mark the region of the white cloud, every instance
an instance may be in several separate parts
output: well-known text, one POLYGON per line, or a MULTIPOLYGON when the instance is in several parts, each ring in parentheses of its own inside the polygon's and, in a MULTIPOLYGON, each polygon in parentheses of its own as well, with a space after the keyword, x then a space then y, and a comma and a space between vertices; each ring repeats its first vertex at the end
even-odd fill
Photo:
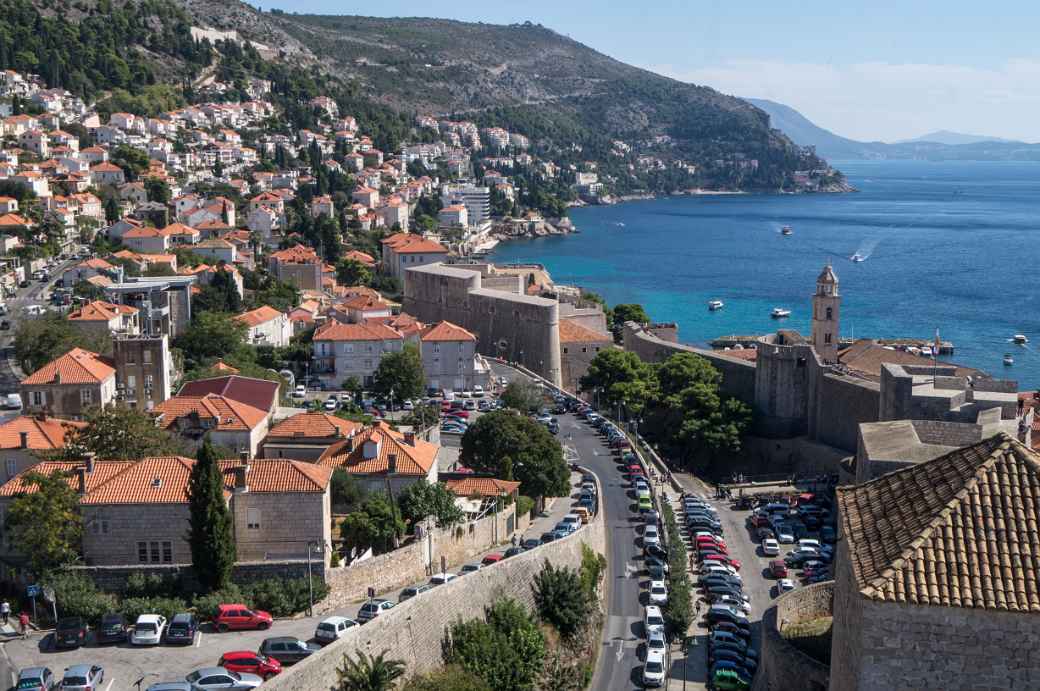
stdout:
POLYGON ((853 139, 893 141, 940 129, 1040 142, 1040 91, 1035 87, 1040 79, 1040 59, 1015 59, 991 68, 957 65, 869 62, 847 65, 751 60, 735 60, 704 68, 684 69, 669 64, 649 68, 684 81, 710 86, 726 93, 773 100, 793 107, 818 125, 853 139))

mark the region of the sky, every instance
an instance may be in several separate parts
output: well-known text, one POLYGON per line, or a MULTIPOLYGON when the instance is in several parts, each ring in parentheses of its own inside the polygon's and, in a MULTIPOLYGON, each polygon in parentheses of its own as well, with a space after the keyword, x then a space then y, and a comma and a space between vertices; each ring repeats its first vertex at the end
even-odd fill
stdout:
POLYGON ((755 0, 645 0, 638 2, 567 0, 512 2, 469 0, 429 4, 391 0, 363 4, 333 0, 251 1, 264 9, 279 8, 288 12, 393 16, 430 16, 505 24, 531 20, 618 59, 684 81, 706 85, 737 96, 764 98, 787 104, 821 126, 852 139, 890 141, 911 138, 939 129, 1040 142, 1040 45, 1035 31, 1040 21, 1040 3, 1008 0, 993 5, 963 0, 886 0, 841 2, 808 0, 792 3, 755 0))

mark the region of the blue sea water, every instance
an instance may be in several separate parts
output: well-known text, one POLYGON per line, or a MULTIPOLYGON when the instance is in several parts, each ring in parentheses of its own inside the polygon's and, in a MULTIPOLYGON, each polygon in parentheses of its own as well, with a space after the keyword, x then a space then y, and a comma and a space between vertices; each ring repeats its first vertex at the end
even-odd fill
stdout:
POLYGON ((608 303, 639 302, 655 321, 677 321, 681 341, 700 344, 724 334, 765 334, 778 328, 769 313, 776 305, 793 311, 783 325, 808 333, 811 295, 816 277, 826 261, 834 263, 842 295, 841 336, 933 338, 936 329, 957 348, 952 361, 1018 380, 1021 388, 1040 386, 1040 314, 1035 281, 1040 236, 1040 163, 888 162, 838 162, 859 193, 835 195, 747 195, 678 197, 572 210, 571 218, 582 233, 501 243, 492 254, 497 262, 532 261, 544 263, 556 282, 580 285, 603 295, 608 303), (1008 343, 1013 333, 1025 333, 1034 343, 1023 348, 1008 343), (713 298, 725 301, 725 309, 710 314, 705 305, 713 298), (857 250, 870 258, 860 264, 848 260, 857 250), (778 232, 783 225, 792 225, 794 234, 786 238, 778 232), (1004 368, 1001 358, 1010 351, 1016 362, 1004 368))

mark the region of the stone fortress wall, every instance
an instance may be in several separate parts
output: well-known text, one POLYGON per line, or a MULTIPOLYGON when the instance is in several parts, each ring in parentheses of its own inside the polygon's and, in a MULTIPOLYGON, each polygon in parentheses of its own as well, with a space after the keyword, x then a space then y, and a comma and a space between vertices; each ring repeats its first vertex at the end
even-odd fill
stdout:
POLYGON ((753 684, 753 691, 787 691, 797 689, 808 691, 825 691, 829 687, 830 666, 804 653, 781 635, 783 628, 790 624, 831 615, 835 582, 827 581, 797 589, 783 595, 763 614, 760 665, 753 684))
POLYGON ((477 349, 482 354, 518 362, 557 385, 561 383, 562 372, 559 333, 559 303, 554 300, 485 287, 482 273, 478 270, 436 263, 420 267, 409 268, 405 273, 402 310, 429 324, 446 319, 471 331, 477 336, 477 349))

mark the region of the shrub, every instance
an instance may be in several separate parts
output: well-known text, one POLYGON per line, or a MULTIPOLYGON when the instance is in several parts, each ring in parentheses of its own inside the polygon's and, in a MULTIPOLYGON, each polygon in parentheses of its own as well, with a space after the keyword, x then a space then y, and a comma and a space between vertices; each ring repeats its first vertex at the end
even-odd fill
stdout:
POLYGON ((177 598, 159 597, 133 597, 123 599, 120 609, 128 622, 134 622, 142 614, 158 614, 169 620, 177 613, 187 611, 188 607, 185 601, 177 598))
POLYGON ((60 572, 45 576, 43 583, 53 588, 63 616, 78 616, 83 618, 89 623, 97 623, 103 614, 118 611, 118 604, 114 595, 98 591, 93 581, 87 575, 71 572, 60 572))
POLYGON ((525 495, 520 495, 517 501, 516 515, 519 517, 530 514, 535 505, 535 499, 525 495))
POLYGON ((546 560, 541 570, 536 576, 532 588, 535 604, 540 618, 554 627, 565 638, 572 638, 587 625, 591 611, 591 604, 587 593, 583 587, 579 574, 574 570, 567 567, 556 568, 546 560))
POLYGON ((181 593, 181 581, 176 575, 148 574, 140 572, 134 572, 129 577, 122 593, 123 598, 144 598, 161 596, 166 597, 178 597, 181 593))
POLYGON ((664 503, 661 508, 668 540, 668 560, 669 564, 668 585, 669 600, 661 612, 672 637, 685 637, 693 620, 693 605, 694 597, 687 571, 687 555, 673 510, 668 503, 664 503))
POLYGON ((251 602, 237 585, 232 584, 222 590, 196 596, 191 604, 199 620, 209 620, 213 618, 219 604, 244 604, 251 607, 251 602))
POLYGON ((606 559, 603 555, 598 553, 587 545, 582 544, 582 558, 579 573, 583 589, 590 601, 595 601, 599 584, 603 577, 607 563, 606 559))
POLYGON ((278 579, 266 579, 256 582, 247 588, 254 608, 266 611, 277 617, 287 616, 292 613, 292 603, 287 595, 285 585, 278 579))

